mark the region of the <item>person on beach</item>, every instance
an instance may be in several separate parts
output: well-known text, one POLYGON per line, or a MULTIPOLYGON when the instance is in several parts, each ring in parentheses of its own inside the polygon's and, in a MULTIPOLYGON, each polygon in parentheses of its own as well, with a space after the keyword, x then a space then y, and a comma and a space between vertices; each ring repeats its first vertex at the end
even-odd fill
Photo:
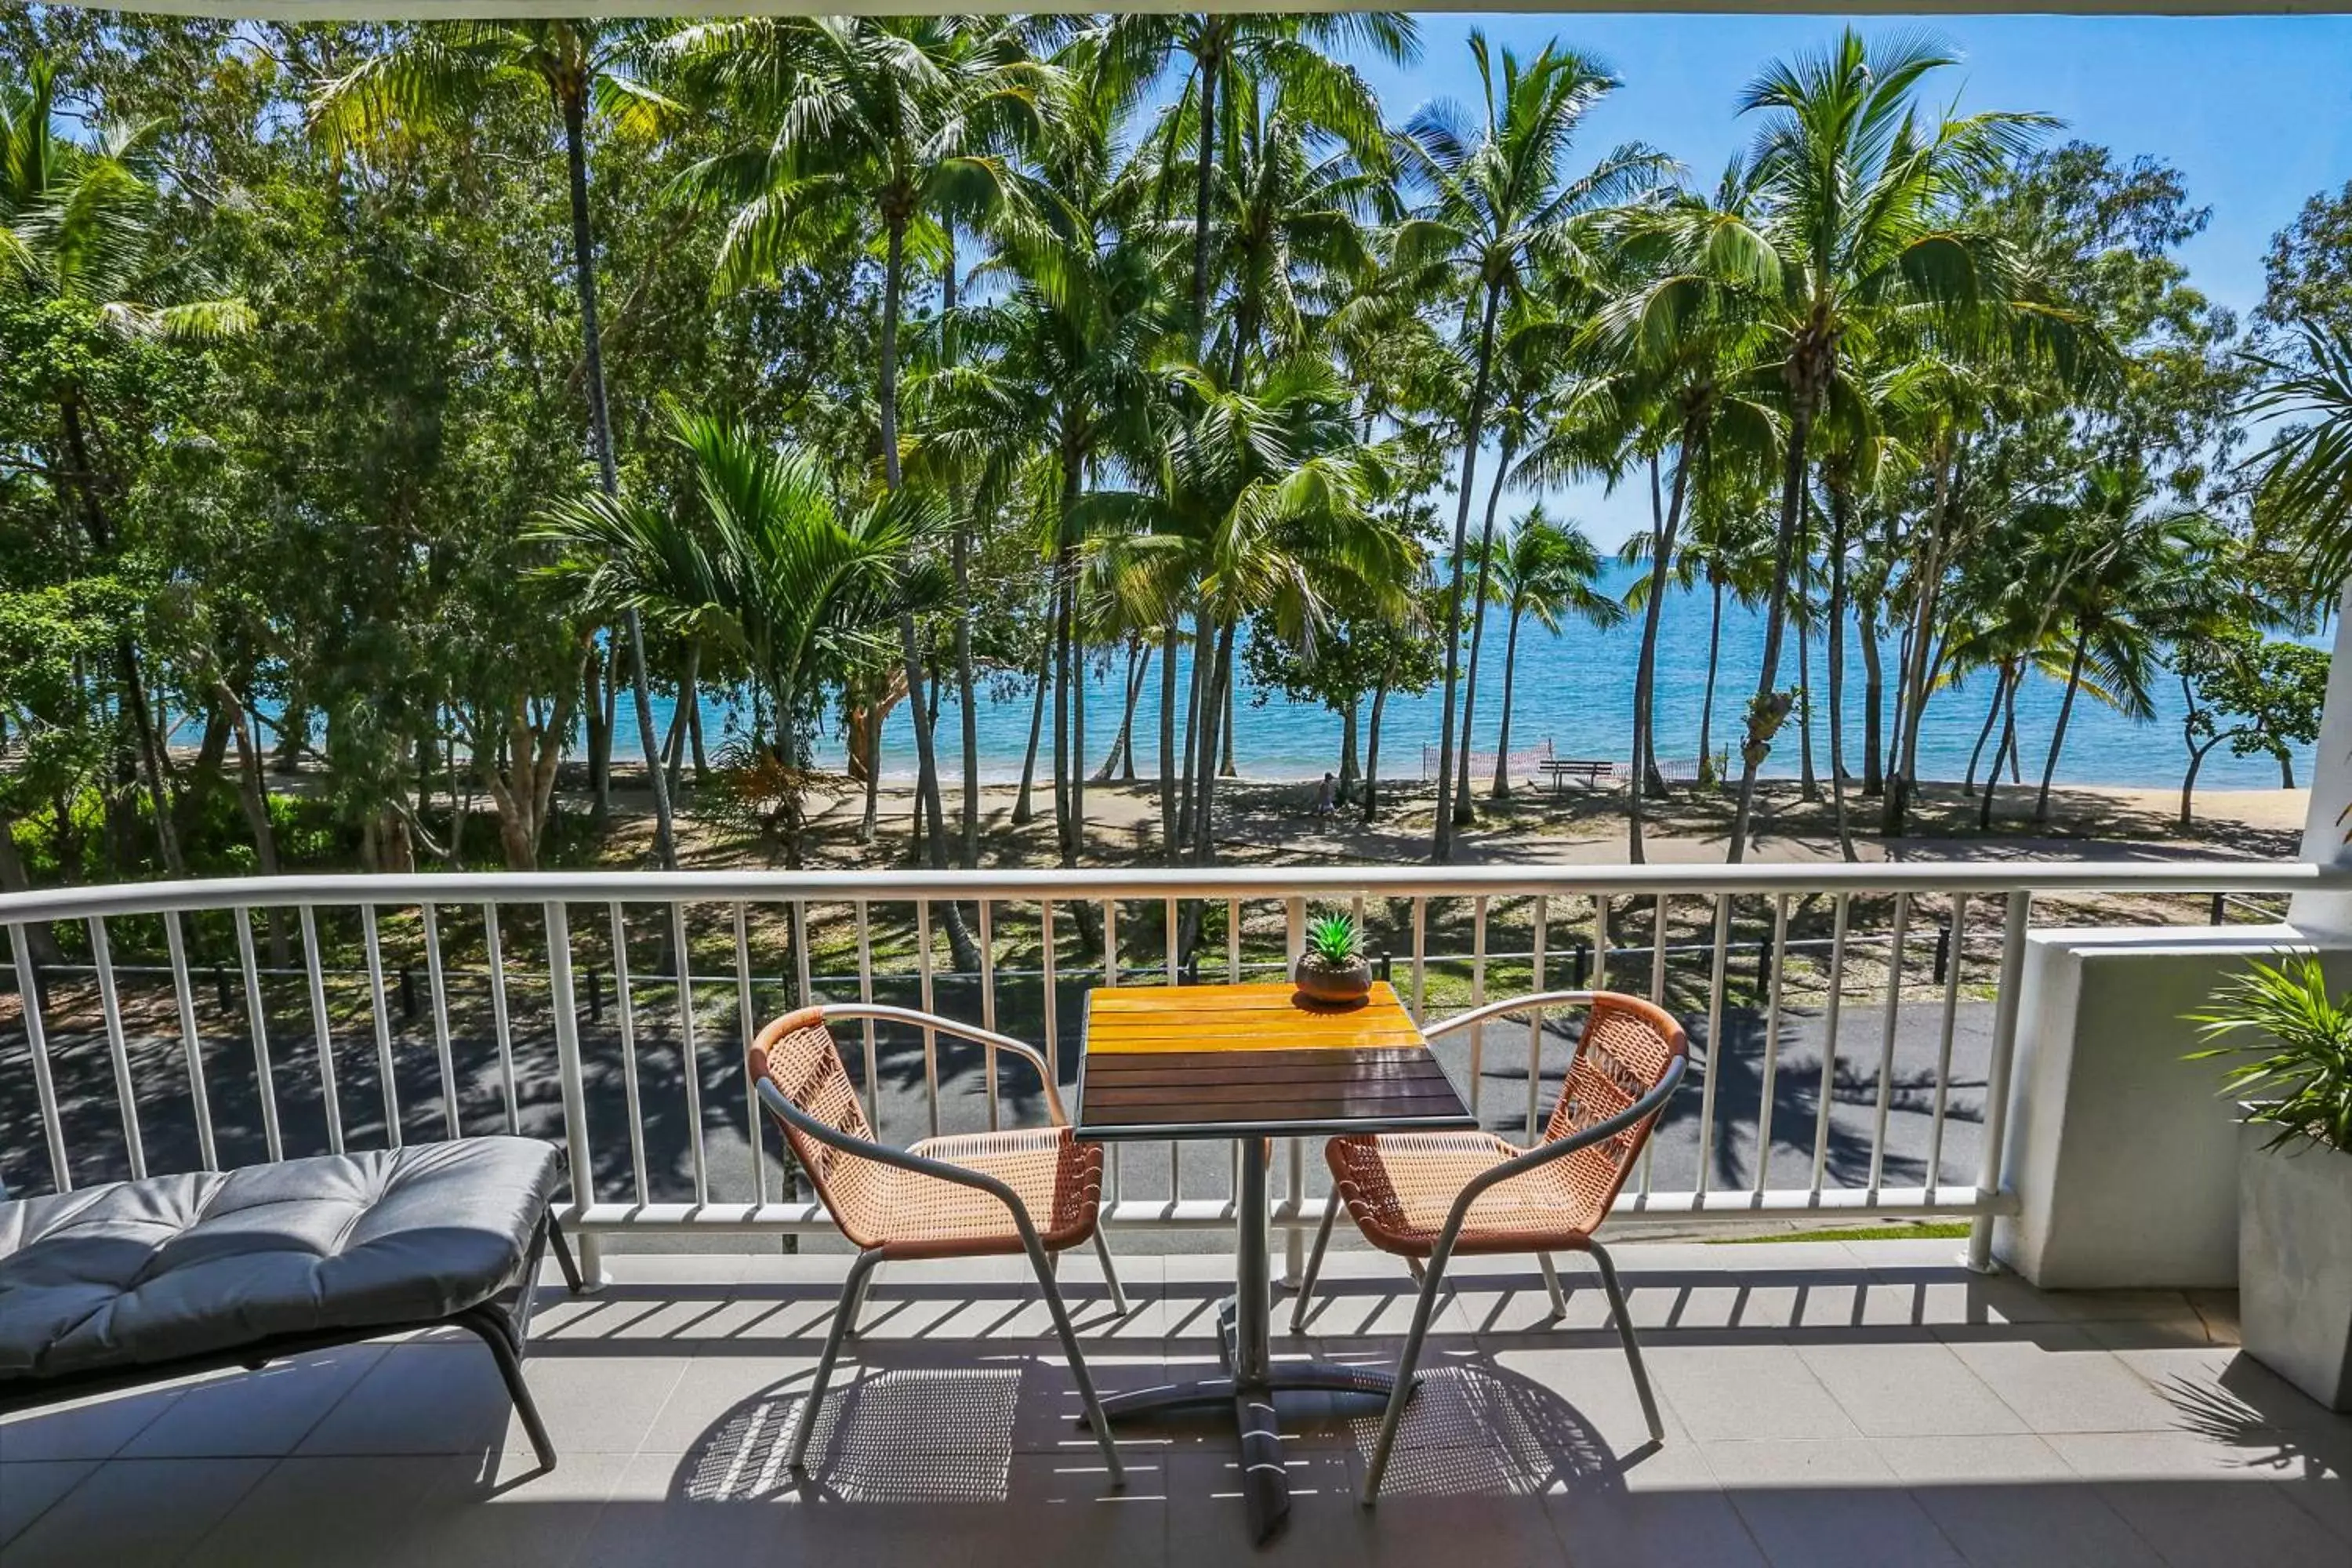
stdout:
POLYGON ((1335 775, 1327 772, 1318 786, 1314 805, 1315 816, 1318 818, 1328 818, 1334 814, 1336 807, 1336 784, 1335 775))

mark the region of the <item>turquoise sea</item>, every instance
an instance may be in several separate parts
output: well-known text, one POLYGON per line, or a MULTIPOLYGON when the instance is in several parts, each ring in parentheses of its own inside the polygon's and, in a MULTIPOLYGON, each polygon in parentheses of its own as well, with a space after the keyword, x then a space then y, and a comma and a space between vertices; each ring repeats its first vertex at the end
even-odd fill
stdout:
MULTIPOLYGON (((1641 637, 1638 616, 1605 631, 1571 624, 1555 637, 1528 621, 1521 632, 1511 741, 1514 752, 1550 744, 1556 756, 1623 760, 1629 753, 1633 685, 1641 637)), ((2166 671, 2153 694, 2158 716, 2137 723, 2081 694, 2077 699, 2056 776, 2064 783, 2177 787, 2186 767, 2179 681, 2166 671)), ((1236 711, 1235 759, 1245 776, 1307 779, 1337 768, 1342 725, 1338 714, 1252 689, 1244 679, 1236 711)), ((1659 656, 1659 755, 1667 764, 1696 761, 1707 658, 1708 602, 1704 592, 1672 596, 1664 612, 1659 656)), ((1964 773, 1993 690, 1990 673, 1935 696, 1919 740, 1923 774, 1955 781, 1964 773)), ((1726 605, 1712 743, 1719 751, 1734 745, 1761 652, 1761 614, 1726 605)), ((998 699, 983 674, 979 721, 981 772, 991 782, 1019 777, 1033 700, 1026 680, 998 699)), ((1381 773, 1391 778, 1413 778, 1439 742, 1439 698, 1435 689, 1421 697, 1391 697, 1383 727, 1381 773)), ((1118 726, 1126 664, 1123 649, 1089 671, 1086 728, 1087 753, 1098 763, 1118 726)), ((2037 782, 2063 694, 2059 681, 2032 678, 2019 697, 2018 718, 2026 781, 2037 782)), ((1473 731, 1474 748, 1491 752, 1501 716, 1501 624, 1490 619, 1473 731)), ((2270 756, 2233 757, 2224 747, 2207 759, 2200 789, 2277 787, 2280 769, 2270 756)), ((1849 630, 1846 742, 1849 768, 1861 772, 1863 660, 1849 630)), ((1815 766, 1826 772, 1829 750, 1825 647, 1818 633, 1812 639, 1815 766)), ((885 727, 885 775, 912 775, 915 755, 907 707, 901 703, 885 727)), ((1156 766, 1158 670, 1151 670, 1138 714, 1139 773, 1149 776, 1156 766)), ((1793 716, 1780 734, 1766 775, 1794 777, 1799 768, 1799 726, 1793 716)), ((951 685, 940 711, 941 767, 957 773, 959 720, 951 685)), ((726 703, 705 701, 705 731, 714 745, 727 725, 745 720, 726 703)), ((841 766, 845 750, 837 733, 825 734, 818 751, 823 766, 841 766)), ((1794 685, 1798 647, 1792 628, 1783 653, 1781 685, 1794 685)), ((615 744, 627 755, 638 745, 625 701, 615 744)), ((2308 783, 2312 747, 2294 758, 2295 781, 2308 783)), ((1621 593, 1634 569, 1617 567, 1607 586, 1621 593)), ((656 699, 657 728, 667 724, 670 704, 656 699)), ((1891 683, 1896 653, 1890 643, 1884 656, 1891 683)))

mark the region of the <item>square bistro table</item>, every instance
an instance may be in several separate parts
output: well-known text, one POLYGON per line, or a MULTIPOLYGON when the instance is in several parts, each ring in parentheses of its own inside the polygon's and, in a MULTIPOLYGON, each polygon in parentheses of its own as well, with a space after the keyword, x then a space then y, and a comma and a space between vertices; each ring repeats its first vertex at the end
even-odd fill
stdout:
POLYGON ((1097 988, 1087 996, 1075 1136, 1088 1141, 1238 1140, 1242 1152, 1235 1293, 1220 1306, 1221 1352, 1229 1374, 1111 1396, 1101 1403, 1111 1420, 1173 1407, 1232 1402, 1240 1431, 1244 1487, 1255 1540, 1268 1541, 1286 1521, 1290 1502, 1271 1394, 1284 1388, 1389 1395, 1393 1382, 1381 1372, 1315 1362, 1271 1362, 1267 1184, 1270 1141, 1275 1137, 1474 1129, 1476 1123, 1390 984, 1378 981, 1363 1004, 1334 1007, 1302 1003, 1288 983, 1097 988))

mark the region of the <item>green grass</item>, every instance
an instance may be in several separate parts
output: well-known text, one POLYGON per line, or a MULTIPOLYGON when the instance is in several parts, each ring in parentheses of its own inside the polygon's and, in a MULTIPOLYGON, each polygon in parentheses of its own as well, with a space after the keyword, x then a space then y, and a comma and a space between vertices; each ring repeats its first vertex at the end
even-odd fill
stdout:
POLYGON ((1830 1228, 1758 1236, 1714 1238, 1707 1245, 1745 1245, 1748 1244, 1899 1239, 1962 1238, 1969 1235, 1972 1226, 1967 1222, 1943 1222, 1936 1223, 1895 1224, 1830 1228))

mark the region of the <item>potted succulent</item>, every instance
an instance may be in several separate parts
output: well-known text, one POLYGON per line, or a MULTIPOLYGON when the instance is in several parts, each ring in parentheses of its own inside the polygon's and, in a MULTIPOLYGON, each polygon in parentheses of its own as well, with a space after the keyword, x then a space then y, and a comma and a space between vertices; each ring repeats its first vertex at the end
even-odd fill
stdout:
POLYGON ((2216 992, 2205 1012, 2189 1016, 2211 1045, 2191 1058, 2240 1058, 2225 1076, 2223 1091, 2244 1105, 2240 1174, 2240 1271, 2242 1334, 2246 1351, 2334 1411, 2352 1410, 2352 994, 2332 999, 2318 959, 2304 955, 2275 966, 2258 962, 2216 992))
POLYGON ((1305 948, 1293 976, 1301 1000, 1332 1005, 1360 1004, 1369 994, 1373 976, 1365 956, 1362 931, 1351 916, 1334 913, 1316 920, 1307 929, 1305 948))

